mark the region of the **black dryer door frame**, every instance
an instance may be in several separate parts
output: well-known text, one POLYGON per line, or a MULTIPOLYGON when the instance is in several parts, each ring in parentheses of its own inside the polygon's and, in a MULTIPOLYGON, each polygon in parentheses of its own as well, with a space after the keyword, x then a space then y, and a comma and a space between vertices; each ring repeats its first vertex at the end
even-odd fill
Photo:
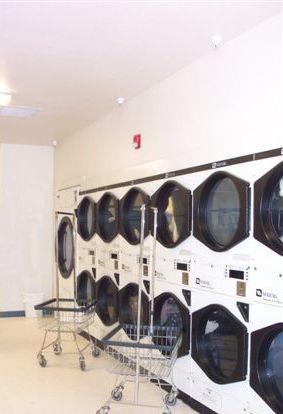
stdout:
POLYGON ((283 176, 283 161, 274 167, 268 172, 255 182, 254 187, 254 237, 263 244, 270 248, 278 254, 283 255, 283 243, 279 238, 275 231, 271 214, 271 206, 273 191, 278 182, 283 176))
POLYGON ((212 250, 219 252, 226 251, 242 241, 249 236, 249 230, 250 222, 249 218, 250 208, 250 184, 247 182, 227 172, 219 171, 211 175, 194 190, 193 195, 193 233, 195 237, 212 250), (211 192, 217 183, 226 178, 231 180, 238 192, 240 205, 240 212, 238 228, 232 240, 228 243, 224 245, 217 242, 209 230, 207 222, 207 206, 211 192))
MULTIPOLYGON (((160 188, 155 192, 151 198, 151 206, 158 208, 157 225, 157 239, 164 247, 171 248, 175 247, 185 240, 190 235, 191 231, 192 201, 191 192, 181 184, 173 179, 162 184, 160 188), (186 214, 182 217, 184 217, 184 223, 181 229, 178 239, 175 241, 170 240, 167 233, 164 229, 167 224, 166 219, 164 212, 165 211, 164 206, 165 201, 168 200, 168 194, 176 187, 180 192, 182 205, 184 205, 186 209, 186 214)), ((152 210, 150 216, 151 217, 150 221, 151 233, 153 234, 154 228, 153 230, 154 222, 153 218, 154 216, 152 210)))
POLYGON ((71 220, 68 216, 65 216, 60 220, 57 232, 58 242, 57 248, 58 250, 57 254, 58 256, 58 267, 62 277, 66 279, 69 278, 74 268, 74 257, 75 251, 73 233, 73 224, 71 220), (71 256, 70 265, 67 269, 66 264, 66 260, 67 262, 66 255, 67 255, 65 241, 66 228, 69 228, 71 232, 72 243, 71 248, 71 256))
POLYGON ((84 241, 88 241, 92 238, 96 231, 96 205, 92 198, 85 196, 80 202, 76 211, 77 221, 77 231, 84 241), (90 231, 88 227, 88 208, 92 209, 91 210, 92 220, 90 231))
POLYGON ((103 241, 107 243, 111 242, 117 235, 119 230, 119 201, 116 196, 112 193, 111 192, 107 192, 102 195, 102 196, 97 204, 97 232, 103 241), (104 222, 103 217, 105 217, 105 207, 107 202, 112 199, 114 204, 115 217, 114 230, 112 234, 108 236, 107 235, 104 228, 105 220, 104 222))

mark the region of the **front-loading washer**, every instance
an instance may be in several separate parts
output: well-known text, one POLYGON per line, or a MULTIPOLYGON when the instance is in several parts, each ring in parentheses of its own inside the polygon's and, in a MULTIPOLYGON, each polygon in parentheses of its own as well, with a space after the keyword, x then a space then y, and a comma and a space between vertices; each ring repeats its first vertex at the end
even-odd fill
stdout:
POLYGON ((250 374, 250 385, 253 392, 253 409, 255 414, 260 414, 264 412, 266 414, 281 414, 283 411, 283 368, 282 364, 283 358, 283 325, 282 321, 283 313, 283 308, 279 308, 275 306, 259 304, 254 305, 254 310, 251 315, 253 330, 251 334, 250 374))
POLYGON ((192 291, 191 296, 192 305, 191 324, 191 355, 187 372, 184 374, 182 391, 187 395, 192 407, 197 407, 201 404, 203 410, 208 413, 227 414, 228 412, 232 414, 254 414, 251 405, 251 392, 248 377, 249 337, 249 319, 250 305, 245 302, 238 302, 224 295, 210 294, 206 292, 192 291))

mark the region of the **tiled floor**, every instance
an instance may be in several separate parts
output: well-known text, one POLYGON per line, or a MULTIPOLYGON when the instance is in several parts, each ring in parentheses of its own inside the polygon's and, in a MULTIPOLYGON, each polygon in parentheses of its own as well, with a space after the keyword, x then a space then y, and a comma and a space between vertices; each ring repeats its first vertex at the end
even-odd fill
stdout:
MULTIPOLYGON (((87 370, 83 373, 78 367, 78 355, 63 354, 57 357, 52 354, 47 356, 48 365, 45 369, 38 366, 36 355, 42 339, 43 332, 38 329, 36 319, 12 318, 10 319, 0 319, 0 329, 1 333, 0 350, 0 413, 15 414, 68 414, 72 413, 81 414, 95 414, 98 408, 105 403, 111 391, 115 378, 105 370, 110 362, 103 356, 95 360, 92 356, 87 356, 87 370)), ((142 394, 147 402, 159 403, 161 395, 157 388, 150 384, 142 384, 142 394)), ((172 410, 172 414, 191 414, 195 413, 186 405, 179 401, 172 410)), ((133 413, 133 407, 114 405, 109 413, 118 414, 133 413)), ((134 407, 135 414, 142 413, 150 414, 161 413, 163 409, 134 407)), ((70 349, 72 343, 66 343, 63 350, 70 349)), ((128 387, 128 394, 132 394, 128 387)))

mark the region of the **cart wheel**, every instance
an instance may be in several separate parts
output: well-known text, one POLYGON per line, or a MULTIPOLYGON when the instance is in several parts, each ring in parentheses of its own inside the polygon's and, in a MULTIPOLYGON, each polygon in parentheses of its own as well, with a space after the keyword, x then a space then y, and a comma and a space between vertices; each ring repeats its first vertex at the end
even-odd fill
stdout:
POLYGON ((161 413, 164 414, 171 414, 171 410, 168 408, 167 409, 163 409, 165 410, 161 413))
POLYGON ((96 413, 97 414, 108 414, 110 410, 110 407, 108 406, 104 406, 100 408, 96 413))
POLYGON ((47 361, 45 357, 43 356, 45 355, 40 354, 38 357, 38 362, 41 367, 46 367, 47 365, 47 361))
POLYGON ((120 401, 122 399, 123 395, 122 391, 119 389, 114 389, 111 394, 111 398, 115 401, 120 401))
POLYGON ((80 366, 80 369, 83 371, 85 371, 86 367, 85 359, 84 358, 80 358, 79 362, 80 366))
POLYGON ((59 343, 55 343, 57 344, 54 344, 53 349, 55 355, 60 355, 62 352, 62 348, 60 344, 59 343))
POLYGON ((177 402, 177 397, 173 395, 175 394, 173 394, 169 393, 165 395, 165 397, 164 401, 167 406, 175 406, 177 402))
POLYGON ((95 347, 92 351, 92 356, 96 358, 100 356, 100 352, 99 348, 95 347))

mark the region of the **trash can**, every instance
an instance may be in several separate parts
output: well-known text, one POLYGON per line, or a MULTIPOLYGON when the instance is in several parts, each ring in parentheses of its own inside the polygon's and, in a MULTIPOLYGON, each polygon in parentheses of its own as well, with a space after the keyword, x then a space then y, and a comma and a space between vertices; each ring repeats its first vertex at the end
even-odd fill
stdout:
POLYGON ((42 312, 43 311, 35 311, 34 306, 43 302, 44 300, 44 294, 42 293, 31 293, 27 292, 23 294, 23 299, 25 314, 26 317, 36 317, 41 316, 42 312))

